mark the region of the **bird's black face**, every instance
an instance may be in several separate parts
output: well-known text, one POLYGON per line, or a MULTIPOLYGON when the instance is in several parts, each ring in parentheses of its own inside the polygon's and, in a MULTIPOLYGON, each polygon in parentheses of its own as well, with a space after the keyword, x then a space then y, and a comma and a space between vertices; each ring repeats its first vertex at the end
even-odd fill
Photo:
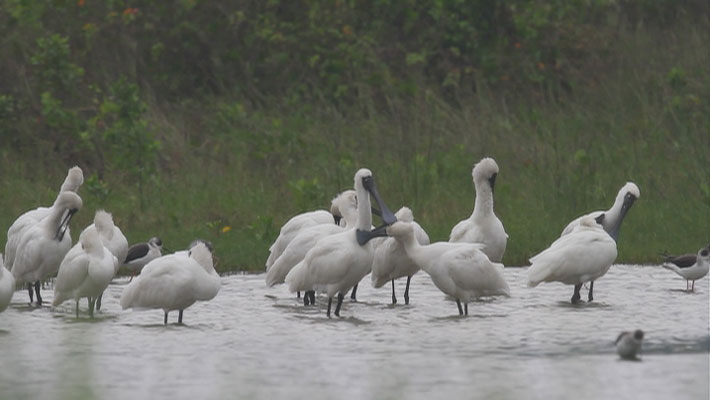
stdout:
POLYGON ((341 216, 337 215, 333 215, 334 221, 336 225, 339 225, 342 218, 341 216))
POLYGON ((380 208, 380 214, 384 223, 387 225, 390 225, 397 221, 396 217, 394 215, 388 208, 384 202, 379 194, 373 177, 371 176, 367 176, 362 178, 362 182, 365 189, 370 193, 377 203, 380 208))
POLYGON ((495 184, 497 176, 497 173, 495 173, 488 179, 492 192, 494 192, 495 184))
POLYGON ((708 257, 706 256, 710 255, 710 250, 707 248, 703 249, 700 253, 701 256, 704 257, 708 257))
POLYGON ((636 330, 634 333, 634 337, 636 340, 640 340, 643 339, 644 335, 643 331, 641 330, 636 330))
POLYGON ((622 206, 622 215, 624 215, 632 206, 636 200, 637 198, 633 194, 629 193, 627 193, 624 198, 624 200, 622 206))
POLYGON ((77 211, 78 213, 78 208, 73 208, 75 209, 69 209, 66 215, 60 224, 55 235, 55 239, 59 240, 59 241, 63 240, 64 235, 66 232, 69 226, 70 221, 73 216, 77 211))

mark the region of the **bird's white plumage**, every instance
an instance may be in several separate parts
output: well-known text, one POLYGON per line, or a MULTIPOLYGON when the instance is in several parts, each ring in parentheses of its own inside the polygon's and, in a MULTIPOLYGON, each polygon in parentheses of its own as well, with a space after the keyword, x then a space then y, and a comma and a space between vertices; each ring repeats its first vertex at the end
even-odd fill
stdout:
POLYGON ((102 243, 118 260, 115 268, 117 273, 123 259, 125 260, 128 250, 128 242, 126 238, 119 227, 115 225, 111 214, 103 210, 97 210, 95 214, 94 223, 88 226, 80 235, 79 242, 81 242, 82 236, 89 231, 93 231, 97 232, 102 243))
POLYGON ((356 224, 342 232, 321 238, 306 254, 303 260, 296 265, 288 274, 285 279, 291 292, 313 290, 325 292, 330 299, 336 294, 345 294, 367 274, 371 268, 374 251, 372 243, 368 242, 363 245, 359 245, 356 238, 356 229, 369 231, 372 223, 371 206, 369 195, 363 184, 363 178, 373 176, 368 169, 360 169, 354 176, 355 189, 358 201, 357 205, 358 215, 356 224))
POLYGON ((84 230, 79 242, 64 258, 59 268, 55 285, 55 291, 52 306, 57 306, 66 300, 73 299, 78 303, 79 299, 85 297, 96 298, 106 289, 115 273, 115 267, 118 263, 117 258, 103 244, 97 230, 84 230))
MULTIPOLYGON (((8 270, 12 270, 14 263, 16 252, 23 234, 30 227, 34 225, 50 214, 52 207, 39 207, 28 211, 19 216, 8 229, 6 246, 5 247, 5 265, 8 270)), ((55 200, 55 205, 59 198, 59 194, 65 191, 77 192, 83 181, 83 171, 77 166, 70 168, 57 196, 55 200)))
POLYGON ((491 158, 484 158, 474 166, 472 173, 476 194, 474 210, 470 217, 457 223, 451 231, 449 241, 454 242, 480 243, 485 246, 481 249, 493 262, 500 262, 504 254, 508 236, 504 229, 503 224, 494 212, 493 188, 490 180, 494 181, 499 169, 495 161, 491 158))
POLYGON ((50 214, 37 223, 28 228, 23 234, 18 246, 12 273, 18 283, 41 281, 57 273, 60 263, 71 247, 71 236, 68 227, 61 241, 54 237, 61 224, 67 210, 80 209, 82 205, 81 198, 75 193, 68 191, 63 191, 59 196, 56 202, 51 208, 50 214))
POLYGON ((12 274, 4 267, 3 258, 2 254, 0 254, 0 312, 4 311, 8 306, 11 300, 13 294, 15 290, 15 280, 12 274))
POLYGON ((281 227, 279 235, 269 249, 270 253, 265 264, 267 272, 300 230, 319 224, 335 224, 334 216, 332 212, 337 212, 338 208, 337 199, 344 193, 341 193, 331 201, 331 212, 320 210, 312 211, 299 214, 291 218, 281 227))
POLYGON ((208 301, 215 297, 219 291, 221 286, 220 277, 214 269, 212 255, 204 243, 198 242, 190 251, 189 257, 174 254, 163 256, 153 260, 144 267, 140 276, 131 282, 123 291, 120 302, 123 309, 161 309, 166 313, 173 310, 183 310, 198 301, 208 301))
POLYGON ((617 256, 616 243, 592 217, 582 219, 576 228, 570 233, 559 238, 546 249, 529 260, 532 264, 528 271, 528 286, 536 286, 542 282, 550 282, 555 281, 574 285, 596 280, 607 272, 617 256))
POLYGON ((689 281, 694 281, 703 278, 710 270, 710 245, 709 247, 700 249, 697 254, 696 261, 692 266, 681 268, 673 263, 671 262, 664 262, 661 266, 672 271, 689 281))
POLYGON ((308 251, 315 246, 318 241, 324 237, 345 231, 347 226, 353 227, 357 220, 357 200, 355 191, 349 190, 342 193, 334 200, 334 204, 343 217, 345 221, 345 228, 331 223, 324 224, 320 224, 301 229, 289 243, 282 253, 268 270, 265 277, 266 285, 270 287, 284 282, 286 276, 305 256, 308 251))
POLYGON ((510 289, 503 275, 503 264, 491 262, 482 249, 482 245, 478 243, 461 243, 439 242, 428 245, 420 245, 416 239, 414 233, 413 224, 404 222, 397 222, 387 229, 388 233, 393 236, 403 244, 409 257, 416 262, 419 267, 430 275, 433 283, 444 293, 456 299, 466 303, 482 296, 509 295, 510 289))
POLYGON ((603 213, 605 216, 602 225, 605 231, 609 232, 612 226, 616 226, 620 225, 620 219, 625 216, 621 213, 625 197, 627 194, 631 194, 636 198, 640 198, 640 191, 637 185, 632 182, 627 182, 618 192, 614 203, 610 209, 606 211, 596 211, 580 216, 569 223, 562 231, 561 236, 571 233, 580 223, 584 219, 591 218, 593 219, 598 217, 603 213))
MULTIPOLYGON (((372 267, 371 279, 373 287, 377 288, 381 287, 386 283, 392 280, 407 276, 412 276, 418 272, 420 268, 407 254, 403 244, 392 237, 389 237, 380 244, 375 249, 372 267)), ((421 245, 426 245, 430 244, 429 237, 421 226, 414 221, 413 215, 410 209, 406 207, 402 207, 395 215, 398 221, 408 222, 412 223, 417 242, 421 245)))

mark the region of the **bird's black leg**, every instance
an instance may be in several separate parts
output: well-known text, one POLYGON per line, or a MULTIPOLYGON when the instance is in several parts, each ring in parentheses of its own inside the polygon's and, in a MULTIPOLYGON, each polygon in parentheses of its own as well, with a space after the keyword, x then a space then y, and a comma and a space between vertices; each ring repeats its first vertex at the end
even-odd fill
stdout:
POLYGON ((456 299, 457 307, 458 307, 459 315, 463 315, 463 310, 459 299, 456 299))
POLYGON ((301 297, 301 292, 299 291, 297 291, 297 298, 300 299, 301 297))
POLYGON ((692 281, 691 291, 694 292, 694 284, 695 280, 692 281))
POLYGON ((329 297, 328 304, 327 313, 327 317, 330 318, 330 314, 332 302, 332 297, 329 297))
POLYGON ((42 299, 40 293, 41 284, 39 280, 35 282, 35 290, 37 301, 37 303, 40 307, 42 304, 42 299))
POLYGON ((465 315, 468 315, 468 303, 464 303, 464 307, 465 315))
POLYGON ((404 293, 405 303, 407 306, 409 303, 409 290, 410 286, 411 276, 408 276, 407 279, 406 288, 404 293))
POLYGON ((571 303, 574 304, 579 304, 581 298, 580 291, 582 285, 581 283, 574 286, 574 293, 571 299, 571 303))
POLYGON ((316 299, 315 294, 315 290, 311 290, 313 291, 310 291, 310 297, 312 306, 313 305, 315 305, 316 299))
POLYGON ((180 324, 182 324, 183 315, 183 311, 185 311, 181 309, 180 311, 179 309, 179 313, 178 322, 180 324))
POLYGON ((335 315, 339 317, 340 315, 340 310, 344 299, 344 295, 341 293, 339 293, 338 296, 338 300, 335 311, 335 315))
POLYGON ((395 283, 394 279, 391 280, 392 286, 392 304, 397 304, 397 301, 395 293, 395 283))
MULTIPOLYGON (((308 291, 306 291, 305 293, 304 291, 303 302, 304 306, 308 306, 310 303, 310 299, 308 291)), ((300 296, 299 297, 300 299, 300 296)))
POLYGON ((77 298, 76 303, 76 317, 79 318, 79 301, 77 298))
POLYGON ((164 325, 167 325, 168 316, 168 312, 166 312, 168 311, 164 312, 164 325))
POLYGON ((356 296, 358 285, 359 284, 355 284, 353 288, 352 287, 351 296, 351 300, 356 302, 357 301, 356 296))
POLYGON ((592 302, 593 300, 593 291, 594 281, 591 281, 588 293, 588 302, 592 302))
POLYGON ((34 303, 33 302, 33 298, 34 296, 33 293, 33 284, 30 282, 28 282, 27 285, 28 292, 30 300, 30 304, 34 303))
POLYGON ((96 304, 97 299, 89 297, 88 299, 89 303, 89 314, 90 318, 93 318, 94 314, 95 302, 96 304))
POLYGON ((102 293, 97 297, 96 302, 96 309, 97 311, 100 310, 101 306, 102 294, 104 293, 102 293))

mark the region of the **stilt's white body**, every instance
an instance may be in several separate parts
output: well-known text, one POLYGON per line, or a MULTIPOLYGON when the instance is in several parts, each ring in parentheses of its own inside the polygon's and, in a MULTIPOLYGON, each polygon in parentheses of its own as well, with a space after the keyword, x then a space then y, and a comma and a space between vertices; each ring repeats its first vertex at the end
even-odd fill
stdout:
POLYGON ((81 197, 70 191, 63 191, 59 196, 55 204, 51 207, 50 214, 37 223, 28 228, 23 234, 18 246, 12 272, 18 284, 29 282, 41 281, 56 274, 63 259, 71 247, 71 236, 68 227, 61 241, 55 238, 56 233, 61 224, 66 212, 71 209, 80 209, 82 205, 81 197))
MULTIPOLYGON (((373 287, 380 288, 386 283, 405 276, 410 277, 417 273, 421 269, 407 254, 403 244, 392 237, 389 237, 376 247, 372 267, 371 279, 373 287)), ((415 222, 411 210, 406 207, 402 207, 395 215, 399 221, 412 223, 417 242, 421 245, 426 245, 430 244, 429 237, 419 224, 415 222)))
POLYGON ((52 305, 57 306, 67 300, 74 299, 78 306, 79 299, 84 297, 96 299, 106 288, 113 278, 118 261, 111 251, 104 246, 96 229, 84 230, 80 238, 80 242, 68 253, 61 263, 55 284, 54 298, 52 305))
POLYGON ((282 253, 268 270, 265 277, 266 285, 270 287, 284 282, 286 276, 299 262, 303 260, 307 252, 316 245, 319 240, 327 236, 343 232, 347 227, 351 227, 355 225, 357 220, 357 200, 355 191, 351 190, 341 193, 334 201, 344 218, 346 227, 342 227, 331 223, 314 225, 300 230, 290 242, 282 253))
MULTIPOLYGON (((5 247, 5 265, 8 270, 13 269, 16 252, 24 233, 28 229, 39 222, 50 214, 52 207, 40 207, 33 210, 28 211, 18 217, 8 229, 6 246, 5 247)), ((69 169, 67 176, 60 189, 60 194, 65 191, 77 192, 83 181, 83 171, 76 166, 69 169)), ((59 199, 59 194, 55 202, 59 199)))
POLYGON ((631 194, 636 199, 640 197, 640 191, 636 184, 632 182, 627 182, 619 191, 614 203, 610 209, 606 211, 595 211, 581 216, 570 222, 562 231, 561 236, 571 233, 580 223, 584 219, 590 218, 595 219, 604 213, 604 218, 602 222, 602 226, 606 232, 611 233, 615 228, 617 231, 626 213, 621 211, 623 209, 626 196, 631 194))
POLYGON ((11 300, 13 294, 15 290, 15 280, 12 274, 4 267, 2 254, 0 254, 0 312, 4 311, 8 306, 11 300))
POLYGON ((331 201, 331 212, 323 210, 317 210, 296 215, 290 219, 281 227, 279 235, 273 244, 269 248, 270 253, 265 265, 267 272, 297 234, 300 231, 311 226, 322 224, 335 224, 334 214, 338 212, 337 200, 340 194, 331 201))
POLYGON ((528 271, 528 286, 534 287, 543 282, 550 282, 555 281, 575 285, 596 280, 605 274, 615 260, 617 255, 616 243, 593 218, 588 217, 581 220, 579 225, 570 233, 559 238, 546 249, 529 260, 532 264, 528 271))
POLYGON ((471 216, 455 225, 451 232, 449 242, 483 243, 482 250, 491 261, 498 262, 502 260, 505 250, 508 236, 504 229, 503 225, 494 212, 493 187, 498 171, 498 166, 492 158, 485 158, 476 164, 472 172, 473 179, 476 191, 474 210, 471 216))
POLYGON ((355 189, 358 201, 357 207, 358 215, 356 224, 342 232, 325 237, 319 240, 314 247, 309 250, 302 261, 297 264, 288 274, 285 279, 291 292, 313 290, 326 293, 330 299, 337 294, 345 294, 370 271, 374 254, 374 249, 370 240, 363 245, 358 244, 356 233, 357 229, 369 231, 372 225, 371 204, 368 192, 362 182, 363 178, 373 174, 367 169, 360 169, 355 176, 355 189))
POLYGON ((429 274, 436 287, 446 294, 462 302, 467 303, 480 297, 485 296, 504 295, 509 297, 510 289, 503 275, 503 264, 491 262, 481 249, 482 245, 477 243, 461 243, 439 242, 428 245, 420 245, 415 237, 412 224, 404 222, 398 222, 387 228, 388 234, 393 236, 404 245, 407 255, 423 270, 429 274))
POLYGON ((214 269, 212 255, 204 243, 200 242, 191 249, 189 257, 171 254, 157 258, 146 265, 139 276, 130 283, 123 291, 120 302, 123 309, 133 308, 138 310, 149 309, 161 309, 166 313, 173 310, 184 310, 197 301, 208 301, 215 297, 221 288, 221 279, 214 269))
MULTIPOLYGON (((662 266, 676 273, 688 281, 693 281, 693 289, 694 287, 694 281, 702 278, 707 275, 710 269, 710 246, 699 250, 695 258, 695 262, 688 266, 682 266, 692 263, 692 260, 686 264, 682 263, 677 264, 669 261, 663 263, 662 266)), ((682 257, 688 258, 690 254, 682 257)))

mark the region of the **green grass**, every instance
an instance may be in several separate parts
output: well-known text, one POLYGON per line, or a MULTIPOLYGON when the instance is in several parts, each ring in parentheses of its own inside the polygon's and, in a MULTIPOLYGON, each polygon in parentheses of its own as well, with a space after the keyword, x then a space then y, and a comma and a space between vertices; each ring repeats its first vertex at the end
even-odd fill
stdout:
MULTIPOLYGON (((504 260, 505 265, 526 265, 528 258, 551 244, 568 221, 585 212, 610 208, 618 190, 627 180, 639 185, 642 194, 622 225, 617 263, 654 263, 659 252, 694 252, 709 241, 710 201, 710 80, 706 30, 691 28, 668 35, 663 32, 639 32, 623 35, 600 70, 581 71, 570 93, 550 94, 540 87, 521 93, 499 93, 481 86, 476 96, 460 100, 456 107, 428 93, 409 98, 391 98, 384 109, 362 106, 360 111, 346 111, 316 102, 287 107, 278 104, 253 110, 234 99, 218 98, 169 107, 152 107, 149 115, 152 127, 162 144, 158 172, 144 185, 143 206, 137 188, 119 171, 111 171, 102 178, 110 192, 104 196, 83 186, 84 209, 73 219, 74 236, 92 220, 94 209, 109 210, 132 244, 158 234, 170 249, 184 248, 196 236, 214 242, 220 270, 262 270, 269 246, 289 217, 300 212, 329 206, 330 199, 338 192, 352 187, 352 177, 359 167, 371 168, 381 193, 392 210, 407 204, 434 241, 447 240, 452 225, 471 214, 474 196, 471 169, 483 156, 494 156, 500 167, 495 196, 495 209, 510 236, 504 260)), ((69 165, 53 161, 47 149, 29 149, 21 157, 4 148, 0 154, 4 193, 0 200, 0 240, 4 243, 6 229, 21 212, 39 205, 50 205, 69 165)), ((80 158, 74 162, 84 167, 86 177, 93 173, 80 158)))

